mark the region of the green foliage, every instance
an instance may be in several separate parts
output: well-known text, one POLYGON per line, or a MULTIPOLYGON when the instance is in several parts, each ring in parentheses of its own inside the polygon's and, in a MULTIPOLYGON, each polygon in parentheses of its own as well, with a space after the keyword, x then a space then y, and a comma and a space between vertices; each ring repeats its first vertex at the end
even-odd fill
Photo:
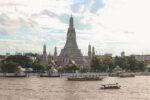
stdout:
POLYGON ((45 66, 45 70, 47 71, 51 69, 52 65, 46 64, 47 65, 43 65, 45 66))
POLYGON ((25 56, 30 57, 35 57, 36 58, 34 62, 32 63, 40 63, 41 59, 41 56, 39 54, 35 53, 26 53, 25 56))
POLYGON ((145 66, 143 61, 137 61, 134 56, 124 57, 117 57, 117 55, 114 59, 110 60, 103 61, 99 58, 95 56, 96 57, 93 57, 91 65, 91 70, 95 72, 95 71, 98 72, 104 72, 108 71, 110 72, 117 66, 119 66, 123 69, 127 71, 133 71, 131 72, 139 71, 143 71, 145 70, 145 66), (107 70, 108 69, 110 70, 107 70))
POLYGON ((138 70, 141 71, 145 71, 146 67, 143 61, 140 61, 136 64, 138 64, 138 70))
POLYGON ((42 72, 47 71, 50 69, 51 69, 52 66, 47 64, 43 65, 42 64, 34 63, 32 66, 34 71, 38 72, 42 72))
POLYGON ((115 66, 119 66, 124 69, 129 70, 130 69, 129 58, 130 57, 122 57, 124 58, 120 57, 115 57, 115 66))
POLYGON ((14 62, 18 64, 24 68, 28 68, 31 67, 32 63, 32 62, 29 58, 29 57, 21 55, 11 55, 13 56, 9 56, 6 60, 6 62, 10 62, 10 61, 14 62))
POLYGON ((59 68, 58 71, 60 73, 64 73, 65 72, 64 68, 59 68))
POLYGON ((102 62, 99 58, 95 56, 96 57, 93 57, 91 66, 91 70, 95 72, 95 71, 98 72, 103 72, 107 70, 105 69, 107 69, 109 65, 106 63, 102 62))
POLYGON ((45 70, 44 66, 40 64, 36 64, 36 63, 32 65, 34 71, 38 72, 43 71, 45 70))
POLYGON ((83 73, 90 72, 90 69, 86 68, 83 68, 79 70, 82 74, 83 73))
POLYGON ((133 71, 131 72, 140 71, 144 71, 145 70, 145 66, 143 61, 137 61, 133 55, 130 55, 132 56, 122 58, 120 57, 115 57, 115 66, 119 65, 121 68, 127 71, 133 71))
POLYGON ((72 65, 70 66, 65 66, 63 69, 63 71, 69 73, 73 73, 77 70, 79 70, 79 67, 75 66, 76 65, 72 65))
POLYGON ((3 63, 1 69, 2 67, 2 72, 13 73, 14 73, 18 71, 18 66, 19 66, 16 62, 8 61, 10 62, 3 63))

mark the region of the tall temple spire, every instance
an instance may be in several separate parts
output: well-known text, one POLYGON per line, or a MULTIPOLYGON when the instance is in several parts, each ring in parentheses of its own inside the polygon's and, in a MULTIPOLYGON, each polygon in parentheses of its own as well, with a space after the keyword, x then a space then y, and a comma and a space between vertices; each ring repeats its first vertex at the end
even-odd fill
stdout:
POLYGON ((48 53, 46 51, 46 45, 44 43, 43 50, 43 54, 44 54, 48 53))
POLYGON ((69 27, 74 27, 73 18, 71 13, 71 15, 69 23, 69 27))
POLYGON ((68 63, 69 59, 71 59, 75 61, 75 63, 76 61, 78 65, 83 66, 84 66, 84 61, 83 56, 80 50, 79 48, 78 50, 78 46, 76 40, 76 34, 74 24, 72 14, 69 20, 69 27, 67 33, 67 38, 66 43, 64 47, 61 51, 60 55, 58 57, 58 62, 60 65, 61 66, 66 66, 68 63))
POLYGON ((55 47, 54 50, 55 48, 54 53, 54 60, 57 61, 57 47, 55 45, 55 47))
POLYGON ((92 56, 95 56, 95 47, 93 45, 92 50, 92 56))
POLYGON ((88 56, 91 57, 91 45, 89 43, 88 50, 88 56))
POLYGON ((42 60, 42 64, 47 64, 48 63, 48 59, 46 49, 46 45, 44 43, 43 50, 43 55, 42 60))
POLYGON ((67 34, 67 40, 64 48, 68 48, 69 47, 74 48, 78 48, 76 41, 76 34, 73 21, 73 17, 71 15, 69 22, 69 26, 67 34))

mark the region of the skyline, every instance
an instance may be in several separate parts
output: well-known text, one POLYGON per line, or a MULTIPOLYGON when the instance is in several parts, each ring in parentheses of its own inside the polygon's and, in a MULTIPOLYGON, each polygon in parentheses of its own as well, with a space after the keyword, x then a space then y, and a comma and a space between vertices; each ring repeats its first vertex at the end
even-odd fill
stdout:
POLYGON ((18 52, 27 52, 42 53, 44 43, 47 45, 47 53, 51 52, 52 55, 56 45, 58 49, 58 55, 65 44, 69 20, 70 15, 72 14, 74 18, 75 27, 77 36, 77 43, 83 54, 87 56, 88 48, 88 44, 94 45, 96 50, 98 54, 111 53, 114 55, 119 55, 123 50, 127 55, 132 54, 142 54, 142 52, 145 54, 150 54, 150 48, 149 46, 150 42, 149 37, 150 30, 148 26, 150 26, 150 22, 149 5, 150 1, 148 0, 87 0, 32 0, 32 2, 29 0, 7 0, 3 1, 0 1, 0 48, 1 46, 0 54, 4 54, 7 52, 13 53, 18 52))

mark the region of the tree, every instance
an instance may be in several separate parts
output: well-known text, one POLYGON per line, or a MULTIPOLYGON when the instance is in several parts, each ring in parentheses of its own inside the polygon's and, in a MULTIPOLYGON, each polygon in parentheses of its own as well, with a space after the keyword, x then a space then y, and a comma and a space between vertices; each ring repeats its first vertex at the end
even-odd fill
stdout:
POLYGON ((139 61, 137 65, 138 68, 136 69, 139 71, 145 71, 146 67, 145 66, 144 61, 139 61))
POLYGON ((45 70, 44 66, 40 64, 35 63, 31 66, 33 66, 33 70, 37 72, 41 72, 45 70))
POLYGON ((51 69, 52 65, 48 64, 45 64, 47 65, 43 65, 45 66, 45 70, 47 71, 51 69))
POLYGON ((129 69, 132 71, 136 71, 137 69, 137 61, 134 56, 130 56, 128 59, 129 63, 129 69))
POLYGON ((16 62, 10 61, 9 62, 3 63, 2 66, 2 72, 7 73, 14 73, 18 71, 18 66, 19 66, 16 62))
POLYGON ((90 69, 88 68, 82 68, 79 70, 81 73, 85 73, 90 71, 90 69))
POLYGON ((91 65, 91 70, 93 71, 97 71, 95 72, 99 71, 98 72, 100 71, 102 72, 106 71, 107 67, 108 69, 108 65, 105 63, 101 61, 101 59, 95 56, 96 57, 93 57, 91 65))
POLYGON ((70 65, 66 66, 62 69, 66 72, 71 73, 77 71, 75 70, 79 70, 79 67, 75 65, 70 65))
POLYGON ((138 61, 134 58, 136 57, 132 55, 128 57, 122 57, 124 58, 120 57, 115 57, 115 66, 119 65, 121 68, 127 71, 134 71, 132 72, 137 71, 144 71, 145 70, 145 66, 143 61, 138 61))
POLYGON ((125 57, 121 58, 123 57, 117 57, 116 55, 115 60, 115 66, 119 66, 123 69, 126 70, 130 70, 129 57, 125 57))
POLYGON ((21 55, 12 55, 8 57, 7 56, 6 62, 10 62, 10 61, 14 62, 18 64, 24 68, 28 68, 31 67, 32 63, 32 62, 29 58, 29 57, 21 55))
POLYGON ((33 63, 40 63, 41 59, 41 55, 40 55, 36 53, 26 53, 25 56, 30 57, 34 57, 35 59, 33 63))

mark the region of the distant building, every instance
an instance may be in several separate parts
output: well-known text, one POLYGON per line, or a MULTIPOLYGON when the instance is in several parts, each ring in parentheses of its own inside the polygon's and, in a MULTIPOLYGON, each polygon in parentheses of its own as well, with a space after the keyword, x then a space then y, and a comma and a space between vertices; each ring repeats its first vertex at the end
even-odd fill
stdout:
POLYGON ((6 57, 10 56, 10 53, 6 53, 5 57, 8 58, 6 57))
POLYGON ((24 55, 22 53, 18 52, 16 52, 15 55, 24 55))
POLYGON ((134 55, 136 60, 139 61, 144 61, 145 64, 150 64, 150 55, 134 55))
POLYGON ((111 53, 107 53, 103 55, 100 55, 101 60, 104 61, 111 61, 112 59, 112 54, 111 53))
POLYGON ((121 52, 121 56, 122 58, 125 57, 125 52, 121 52))

